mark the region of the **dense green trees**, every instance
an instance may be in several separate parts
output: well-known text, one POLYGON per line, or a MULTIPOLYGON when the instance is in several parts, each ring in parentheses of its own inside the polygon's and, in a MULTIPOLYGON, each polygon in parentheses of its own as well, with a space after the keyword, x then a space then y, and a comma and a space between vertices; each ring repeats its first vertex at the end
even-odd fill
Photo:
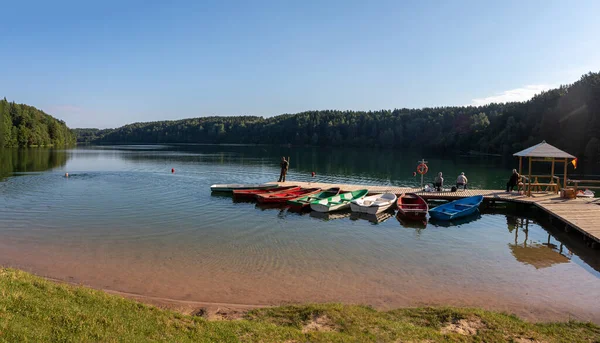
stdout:
POLYGON ((600 73, 589 73, 573 84, 539 94, 529 101, 521 103, 493 104, 484 106, 448 107, 385 110, 364 112, 327 110, 302 112, 294 115, 286 114, 269 118, 244 116, 234 117, 206 117, 180 120, 129 124, 117 129, 98 130, 94 129, 77 129, 79 141, 99 143, 228 143, 374 147, 399 148, 409 148, 421 151, 433 151, 438 153, 478 151, 484 153, 507 155, 544 140, 578 156, 582 162, 598 163, 600 159, 600 73))
POLYGON ((0 147, 19 147, 42 146, 65 146, 75 144, 76 138, 74 133, 67 127, 65 123, 31 106, 9 102, 5 98, 0 101, 0 147))

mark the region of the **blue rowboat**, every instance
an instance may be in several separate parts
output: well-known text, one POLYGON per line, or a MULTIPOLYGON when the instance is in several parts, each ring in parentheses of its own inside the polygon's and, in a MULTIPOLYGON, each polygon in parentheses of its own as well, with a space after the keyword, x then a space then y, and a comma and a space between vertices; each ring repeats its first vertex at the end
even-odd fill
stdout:
POLYGON ((483 196, 480 195, 461 199, 438 206, 430 210, 429 213, 432 218, 439 220, 451 220, 471 215, 477 211, 479 206, 483 200, 483 196))

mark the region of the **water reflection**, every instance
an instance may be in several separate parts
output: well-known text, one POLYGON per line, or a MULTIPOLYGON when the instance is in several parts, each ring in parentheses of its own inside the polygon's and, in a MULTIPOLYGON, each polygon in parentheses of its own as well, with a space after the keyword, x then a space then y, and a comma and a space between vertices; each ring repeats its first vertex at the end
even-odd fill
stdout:
MULTIPOLYGON (((256 202, 255 206, 255 208, 262 211, 271 210, 277 210, 284 213, 288 206, 284 203, 258 203, 255 199, 254 202, 256 202)), ((252 200, 248 201, 249 202, 252 200)))
POLYGON ((389 210, 375 215, 371 214, 362 213, 354 212, 351 213, 350 219, 354 221, 361 220, 366 220, 372 223, 373 224, 380 224, 394 216, 395 212, 394 210, 389 210))
POLYGON ((403 216, 398 213, 396 216, 397 221, 401 224, 400 225, 406 228, 412 228, 416 229, 417 233, 420 233, 420 231, 426 228, 428 223, 427 219, 419 220, 414 220, 407 218, 403 216))
POLYGON ((50 169, 65 166, 69 158, 69 154, 63 150, 47 149, 43 148, 21 149, 8 149, 0 148, 0 179, 20 173, 37 172, 45 171, 50 169))
POLYGON ((548 233, 546 242, 530 241, 528 236, 530 220, 527 218, 519 218, 511 215, 507 215, 507 224, 509 232, 515 232, 514 243, 508 244, 512 254, 518 261, 524 264, 531 265, 537 269, 547 268, 556 264, 565 263, 569 263, 571 252, 567 250, 567 252, 563 253, 564 247, 562 243, 556 244, 552 243, 552 234, 548 233), (522 242, 519 242, 519 232, 523 232, 522 242))
POLYGON ((344 210, 346 211, 328 212, 328 213, 313 211, 310 212, 310 217, 313 218, 325 221, 333 220, 338 219, 349 218, 352 214, 353 213, 349 210, 344 210))
MULTIPOLYGON (((417 186, 421 179, 412 175, 417 163, 415 162, 423 157, 413 151, 335 148, 315 148, 268 146, 236 145, 184 145, 160 146, 128 146, 116 146, 90 147, 86 150, 118 150, 123 159, 139 162, 144 161, 160 162, 166 160, 177 161, 185 164, 204 163, 246 166, 270 166, 277 169, 281 156, 291 156, 289 178, 301 181, 313 180, 323 182, 335 178, 351 176, 363 183, 377 182, 402 186, 417 186), (318 177, 313 179, 309 175, 314 171, 318 177)), ((471 186, 477 188, 503 188, 505 180, 505 170, 513 166, 504 167, 504 160, 496 158, 469 158, 455 157, 449 160, 446 156, 440 157, 430 156, 428 160, 431 167, 454 177, 464 170, 469 170, 471 186)), ((426 182, 431 182, 434 174, 425 176, 426 182)), ((274 175, 274 181, 278 176, 274 175)))
POLYGON ((460 226, 463 225, 471 223, 480 219, 481 219, 481 214, 479 210, 476 211, 476 212, 468 216, 455 219, 448 221, 441 220, 437 220, 431 217, 429 223, 435 226, 446 227, 460 226))
POLYGON ((211 192, 210 196, 214 198, 228 199, 232 199, 232 201, 236 202, 234 198, 233 197, 231 192, 211 192))

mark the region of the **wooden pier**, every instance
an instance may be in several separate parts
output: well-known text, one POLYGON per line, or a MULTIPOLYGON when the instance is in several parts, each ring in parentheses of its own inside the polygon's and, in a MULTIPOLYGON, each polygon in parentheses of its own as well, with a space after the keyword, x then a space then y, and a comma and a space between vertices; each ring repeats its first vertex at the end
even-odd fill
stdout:
POLYGON ((289 181, 278 184, 282 185, 296 185, 305 188, 311 188, 316 187, 324 189, 338 187, 344 191, 352 191, 360 189, 368 189, 370 193, 393 193, 397 195, 409 192, 416 193, 427 200, 454 200, 471 196, 482 195, 487 202, 511 202, 531 205, 539 208, 549 214, 551 220, 556 220, 562 222, 566 231, 573 230, 580 232, 585 238, 592 241, 595 246, 600 245, 600 198, 588 198, 566 199, 560 198, 558 194, 549 192, 537 193, 532 193, 532 196, 521 195, 516 192, 508 193, 502 190, 483 190, 477 189, 459 190, 455 192, 446 191, 442 192, 423 192, 422 189, 388 186, 340 184, 289 181))

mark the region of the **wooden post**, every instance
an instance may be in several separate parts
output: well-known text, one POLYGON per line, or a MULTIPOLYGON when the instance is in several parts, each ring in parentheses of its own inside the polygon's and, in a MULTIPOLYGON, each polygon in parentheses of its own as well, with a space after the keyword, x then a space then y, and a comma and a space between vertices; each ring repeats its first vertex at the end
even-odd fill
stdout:
POLYGON ((531 181, 532 163, 532 159, 533 158, 529 157, 529 162, 528 179, 528 196, 531 196, 531 181))
POLYGON ((568 160, 566 157, 564 160, 564 176, 563 187, 566 188, 567 186, 567 172, 568 160))
MULTIPOLYGON (((552 160, 551 173, 551 178, 550 183, 553 184, 554 182, 555 164, 555 159, 553 156, 552 160)), ((557 192, 558 194, 557 188, 554 188, 556 194, 557 192)))
POLYGON ((522 156, 519 156, 519 175, 522 175, 522 156))

